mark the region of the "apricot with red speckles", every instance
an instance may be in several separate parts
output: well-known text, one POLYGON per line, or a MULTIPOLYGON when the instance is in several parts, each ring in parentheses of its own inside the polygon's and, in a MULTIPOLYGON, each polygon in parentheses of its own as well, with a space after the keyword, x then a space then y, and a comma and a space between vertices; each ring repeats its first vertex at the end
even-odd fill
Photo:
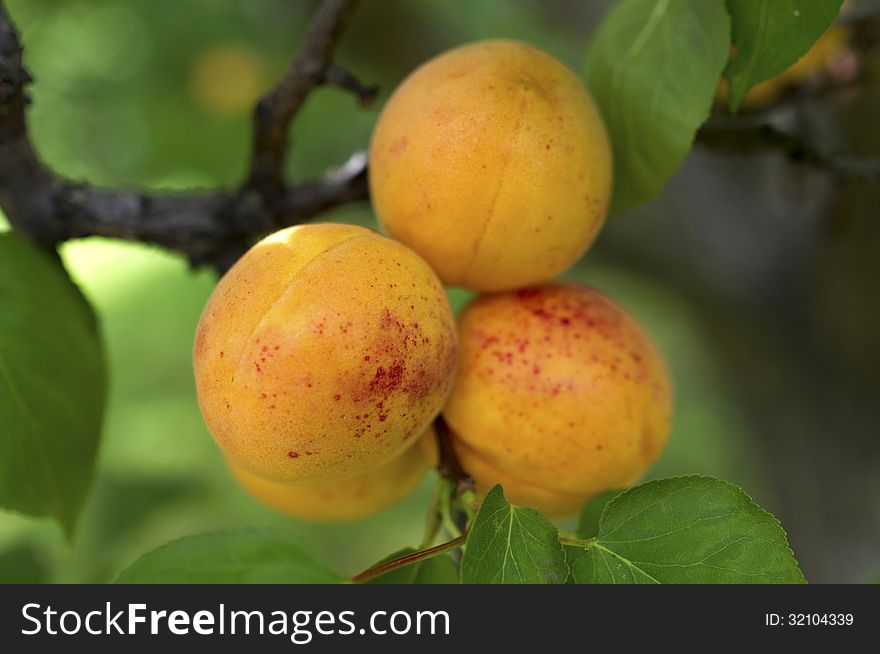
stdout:
POLYGON ((481 493, 500 482, 509 500, 556 517, 576 513, 589 498, 603 491, 626 487, 638 479, 658 457, 668 439, 672 410, 671 384, 662 356, 648 336, 628 313, 594 289, 580 285, 554 284, 533 289, 480 297, 463 310, 458 323, 460 359, 458 376, 443 414, 451 430, 453 446, 465 470, 473 476, 481 493))
POLYGON ((273 509, 293 516, 310 520, 331 522, 353 520, 366 517, 387 508, 408 496, 418 485, 428 470, 437 465, 437 446, 433 428, 427 432, 417 442, 393 459, 373 470, 341 481, 319 482, 308 484, 287 484, 265 480, 230 461, 230 468, 241 486, 257 499, 273 509))
POLYGON ((231 461, 264 479, 282 482, 336 481, 371 471, 404 453, 439 412, 451 386, 456 362, 456 342, 454 320, 442 285, 427 264, 407 247, 362 227, 333 224, 313 224, 282 230, 257 244, 221 279, 206 305, 195 335, 194 356, 196 388, 203 417, 216 441, 231 461))
POLYGON ((370 151, 370 190, 375 212, 389 233, 425 257, 446 284, 481 291, 509 290, 552 280, 583 254, 604 223, 611 190, 612 162, 608 138, 599 113, 578 77, 559 61, 532 46, 512 41, 494 40, 466 45, 442 54, 421 66, 400 85, 383 109, 372 136, 370 151))

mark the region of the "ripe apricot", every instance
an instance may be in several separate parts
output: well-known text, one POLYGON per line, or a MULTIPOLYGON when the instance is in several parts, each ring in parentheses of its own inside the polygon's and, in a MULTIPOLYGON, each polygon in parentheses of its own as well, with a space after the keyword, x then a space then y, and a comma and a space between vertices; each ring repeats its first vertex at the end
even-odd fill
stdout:
POLYGON ((265 480, 230 461, 230 468, 240 485, 259 501, 276 510, 296 517, 318 521, 345 521, 363 518, 378 512, 402 500, 416 488, 428 470, 437 465, 437 443, 432 428, 417 442, 390 461, 373 470, 341 481, 319 482, 308 484, 287 484, 265 480))
POLYGON ((200 409, 211 433, 230 460, 262 478, 283 482, 334 481, 368 472, 400 455, 438 414, 450 388, 456 362, 455 324, 442 285, 427 264, 408 248, 367 229, 350 225, 314 224, 282 230, 257 244, 222 278, 207 303, 197 329, 194 348, 195 379, 200 409))
POLYGON ((626 487, 642 475, 663 449, 669 433, 672 408, 671 386, 661 354, 632 317, 598 291, 580 285, 554 284, 522 291, 479 297, 464 309, 459 320, 460 363, 458 376, 443 414, 450 428, 453 446, 465 470, 473 476, 481 493, 500 482, 509 500, 557 516, 573 514, 591 497, 603 491, 626 487))
POLYGON ((612 171, 611 150, 601 117, 579 79, 558 60, 526 44, 498 40, 474 43, 447 52, 423 64, 402 83, 385 106, 375 128, 370 147, 370 188, 374 210, 389 234, 411 247, 430 263, 445 284, 483 291, 510 290, 551 280, 581 256, 603 225, 610 196, 612 171))

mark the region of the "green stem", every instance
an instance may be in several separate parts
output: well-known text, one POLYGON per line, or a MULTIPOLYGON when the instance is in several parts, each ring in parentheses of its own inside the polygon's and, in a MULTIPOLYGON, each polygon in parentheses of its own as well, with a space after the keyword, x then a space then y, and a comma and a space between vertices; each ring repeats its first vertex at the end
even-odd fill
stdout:
POLYGON ((440 518, 444 527, 451 536, 456 538, 462 536, 462 531, 458 526, 453 516, 453 503, 454 487, 453 483, 448 480, 443 479, 438 487, 439 494, 438 501, 440 518))
POLYGON ((563 535, 561 531, 558 539, 561 544, 566 545, 586 548, 591 547, 599 540, 595 537, 585 539, 576 537, 576 536, 563 535))
POLYGON ((476 495, 473 490, 466 490, 457 497, 457 505, 466 516, 466 520, 468 525, 472 522, 476 514, 475 506, 477 505, 476 495))
POLYGON ((436 538, 437 533, 441 525, 442 518, 439 506, 439 495, 446 490, 442 487, 442 483, 438 483, 434 489, 433 495, 426 520, 425 530, 420 549, 425 549, 431 546, 436 538))
POLYGON ((425 560, 431 558, 449 550, 462 546, 466 539, 466 535, 461 535, 454 539, 436 546, 407 554, 376 565, 364 571, 352 578, 353 583, 364 583, 374 578, 393 570, 413 563, 421 560, 425 560))

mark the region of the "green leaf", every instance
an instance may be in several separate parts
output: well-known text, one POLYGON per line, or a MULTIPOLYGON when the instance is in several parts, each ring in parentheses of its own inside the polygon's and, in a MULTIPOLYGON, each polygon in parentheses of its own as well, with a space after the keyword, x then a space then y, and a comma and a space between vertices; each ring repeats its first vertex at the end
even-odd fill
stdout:
POLYGON ((508 503, 503 494, 501 486, 496 485, 484 498, 470 529, 461 566, 463 583, 564 583, 568 575, 564 549, 559 542, 557 528, 536 510, 517 508, 508 503))
POLYGON ((729 104, 732 111, 737 111, 748 92, 754 85, 778 75, 804 55, 816 41, 830 26, 840 11, 842 0, 726 0, 730 16, 734 52, 724 73, 729 83, 729 104))
POLYGON ((14 544, 0 552, 0 584, 40 584, 47 583, 49 575, 40 555, 31 544, 23 542, 14 544))
POLYGON ((707 477, 689 476, 648 482, 623 493, 609 503, 602 516, 597 537, 586 541, 584 546, 567 546, 573 580, 577 583, 804 583, 804 579, 779 523, 773 516, 757 505, 739 488, 727 482, 707 477))
MULTIPOLYGON (((442 554, 431 558, 420 560, 406 566, 389 571, 367 582, 372 584, 459 584, 459 575, 456 563, 448 556, 442 554)), ((413 548, 405 548, 384 558, 380 563, 418 551, 413 548)))
POLYGON ((14 234, 0 234, 0 426, 0 507, 35 516, 52 516, 60 522, 69 536, 92 482, 104 408, 106 385, 103 351, 94 315, 89 306, 58 262, 14 234))
POLYGON ((580 517, 577 530, 577 535, 581 538, 590 538, 596 536, 599 531, 600 520, 603 512, 608 503, 624 491, 621 490, 608 491, 596 496, 590 500, 583 506, 580 517))
POLYGON ((601 111, 613 144, 615 163, 615 184, 611 213, 616 214, 653 197, 679 168, 692 145, 696 131, 708 116, 720 77, 729 54, 730 38, 729 19, 722 0, 627 0, 615 4, 598 29, 588 49, 585 65, 588 86, 601 111))
POLYGON ((120 574, 114 583, 180 583, 184 584, 293 583, 301 584, 316 583, 340 583, 345 580, 312 552, 294 535, 274 529, 240 529, 187 537, 167 544, 143 556, 120 574))

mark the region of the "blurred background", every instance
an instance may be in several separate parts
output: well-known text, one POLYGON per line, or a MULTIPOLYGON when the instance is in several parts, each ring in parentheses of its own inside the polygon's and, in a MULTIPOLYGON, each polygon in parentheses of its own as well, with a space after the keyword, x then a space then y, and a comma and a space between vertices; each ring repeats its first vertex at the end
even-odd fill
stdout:
MULTIPOLYGON (((596 245, 569 277, 595 285, 615 298, 641 320, 665 351, 676 382, 677 410, 671 442, 651 476, 703 473, 734 481, 780 518, 809 581, 866 582, 880 572, 880 234, 878 187, 841 183, 772 152, 741 154, 697 149, 658 199, 609 223, 596 245)), ((111 387, 96 481, 72 543, 66 543, 55 524, 0 512, 0 581, 106 582, 141 554, 176 537, 217 529, 272 525, 296 532, 342 571, 354 574, 394 550, 419 543, 433 478, 402 504, 374 518, 344 525, 319 525, 278 516, 249 498, 232 481, 199 415, 193 388, 190 345, 199 313, 216 279, 211 271, 193 271, 178 257, 147 246, 91 239, 64 245, 62 257, 101 317, 109 356, 111 387)), ((43 158, 60 173, 98 185, 179 189, 235 185, 244 174, 249 142, 249 114, 255 100, 287 66, 315 3, 294 0, 6 0, 26 47, 25 64, 36 80, 29 118, 33 138, 43 158)), ((493 36, 528 40, 580 71, 586 44, 607 3, 570 0, 395 0, 362 3, 338 52, 337 61, 384 91, 376 108, 360 111, 352 97, 332 87, 313 94, 294 125, 290 178, 305 179, 341 162, 366 145, 381 102, 416 64, 459 43, 493 36)), ((803 99, 785 111, 787 126, 828 148, 880 154, 880 95, 875 74, 845 93, 803 99)), ((374 225, 368 206, 348 206, 327 215, 329 219, 374 225)), ((450 293, 456 307, 468 298, 463 292, 450 293)))

